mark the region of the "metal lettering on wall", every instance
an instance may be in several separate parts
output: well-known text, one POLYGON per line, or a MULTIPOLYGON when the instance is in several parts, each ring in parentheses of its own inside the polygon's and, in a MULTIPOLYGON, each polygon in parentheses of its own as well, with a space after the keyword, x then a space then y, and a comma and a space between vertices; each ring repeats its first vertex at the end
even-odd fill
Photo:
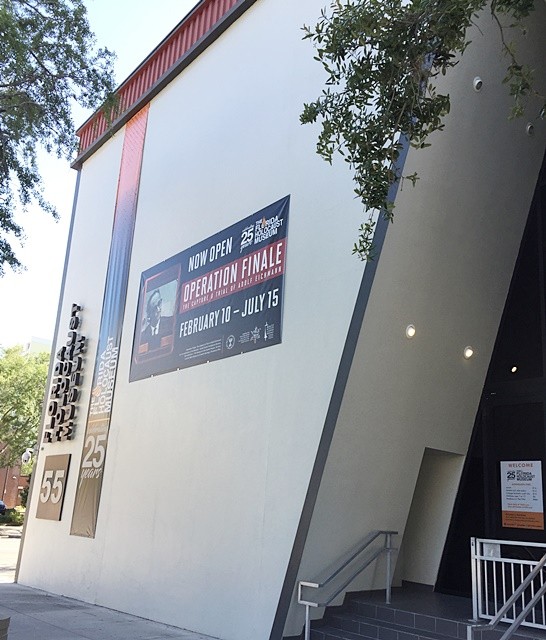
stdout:
POLYGON ((77 402, 80 395, 80 387, 82 383, 83 361, 83 355, 86 345, 86 337, 77 331, 81 325, 81 306, 73 303, 69 324, 69 329, 66 346, 61 347, 56 354, 56 361, 54 369, 54 375, 50 392, 47 413, 49 417, 49 423, 46 427, 43 440, 46 443, 58 442, 72 439, 76 423, 77 402))

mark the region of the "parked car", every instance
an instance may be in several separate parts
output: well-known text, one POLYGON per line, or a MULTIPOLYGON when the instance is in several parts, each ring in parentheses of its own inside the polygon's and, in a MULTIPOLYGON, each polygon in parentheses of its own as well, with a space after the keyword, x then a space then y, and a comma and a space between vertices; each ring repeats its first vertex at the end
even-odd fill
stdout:
POLYGON ((5 503, 1 500, 0 501, 0 515, 5 515, 6 511, 6 507, 5 503))

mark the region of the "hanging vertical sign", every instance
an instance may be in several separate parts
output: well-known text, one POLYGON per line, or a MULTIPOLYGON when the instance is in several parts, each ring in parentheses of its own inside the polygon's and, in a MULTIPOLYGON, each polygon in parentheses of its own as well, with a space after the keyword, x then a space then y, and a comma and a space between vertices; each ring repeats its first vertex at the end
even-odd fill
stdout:
POLYGON ((544 530, 544 514, 543 491, 541 461, 500 461, 501 483, 502 526, 508 528, 544 530))
POLYGON ((127 123, 123 146, 110 251, 96 358, 91 390, 91 394, 71 527, 70 534, 91 538, 95 536, 97 517, 99 507, 111 414, 121 338, 136 212, 143 151, 147 121, 148 107, 145 107, 127 123))

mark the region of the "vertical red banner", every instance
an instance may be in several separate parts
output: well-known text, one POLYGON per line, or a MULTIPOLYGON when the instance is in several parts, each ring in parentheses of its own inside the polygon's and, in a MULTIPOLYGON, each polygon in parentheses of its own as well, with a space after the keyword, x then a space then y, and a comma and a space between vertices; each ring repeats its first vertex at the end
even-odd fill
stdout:
POLYGON ((114 394, 128 282, 132 245, 136 216, 141 169, 148 114, 148 105, 127 123, 123 145, 110 252, 106 280, 97 351, 81 461, 71 527, 71 534, 91 538, 95 536, 107 448, 112 405, 114 394))

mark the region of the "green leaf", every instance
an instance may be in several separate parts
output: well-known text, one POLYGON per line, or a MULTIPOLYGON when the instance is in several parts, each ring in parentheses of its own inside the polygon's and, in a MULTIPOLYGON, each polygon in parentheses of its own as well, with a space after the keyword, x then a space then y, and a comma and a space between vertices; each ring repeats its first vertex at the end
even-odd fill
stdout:
POLYGON ((0 350, 0 467, 11 466, 20 462, 21 456, 28 447, 32 447, 36 444, 40 423, 50 354, 45 353, 24 355, 22 347, 18 346, 4 350, 0 350))
MULTIPOLYGON (((450 96, 437 93, 435 78, 449 72, 469 45, 466 32, 476 15, 488 4, 483 0, 333 0, 328 11, 323 10, 315 27, 305 27, 305 37, 311 40, 326 74, 326 88, 315 102, 305 105, 300 120, 303 124, 320 121, 322 127, 317 144, 317 153, 331 164, 337 151, 353 169, 356 195, 362 203, 367 220, 361 227, 352 252, 366 260, 372 255, 374 226, 370 223, 369 211, 379 210, 385 218, 392 220, 394 205, 388 197, 391 186, 401 178, 395 164, 399 157, 399 137, 406 136, 413 147, 423 149, 430 146, 429 135, 444 128, 444 118, 450 111, 450 96)), ((523 114, 522 98, 534 92, 532 70, 517 61, 515 47, 504 41, 504 28, 498 20, 504 50, 510 59, 505 81, 514 100, 513 117, 523 114)), ((533 0, 493 0, 491 7, 494 17, 500 12, 514 18, 517 23, 534 9, 533 0)), ((405 176, 415 185, 418 175, 405 176)))
POLYGON ((13 220, 15 208, 19 204, 26 208, 33 201, 48 213, 56 217, 56 209, 43 197, 41 177, 37 167, 37 150, 40 146, 60 157, 70 158, 77 147, 71 112, 72 100, 87 108, 95 108, 112 95, 114 84, 112 65, 114 55, 106 49, 96 49, 94 36, 89 27, 85 6, 81 0, 1 0, 0 5, 0 277, 8 266, 16 270, 21 267, 8 238, 11 233, 17 238, 22 238, 22 230, 13 220))

